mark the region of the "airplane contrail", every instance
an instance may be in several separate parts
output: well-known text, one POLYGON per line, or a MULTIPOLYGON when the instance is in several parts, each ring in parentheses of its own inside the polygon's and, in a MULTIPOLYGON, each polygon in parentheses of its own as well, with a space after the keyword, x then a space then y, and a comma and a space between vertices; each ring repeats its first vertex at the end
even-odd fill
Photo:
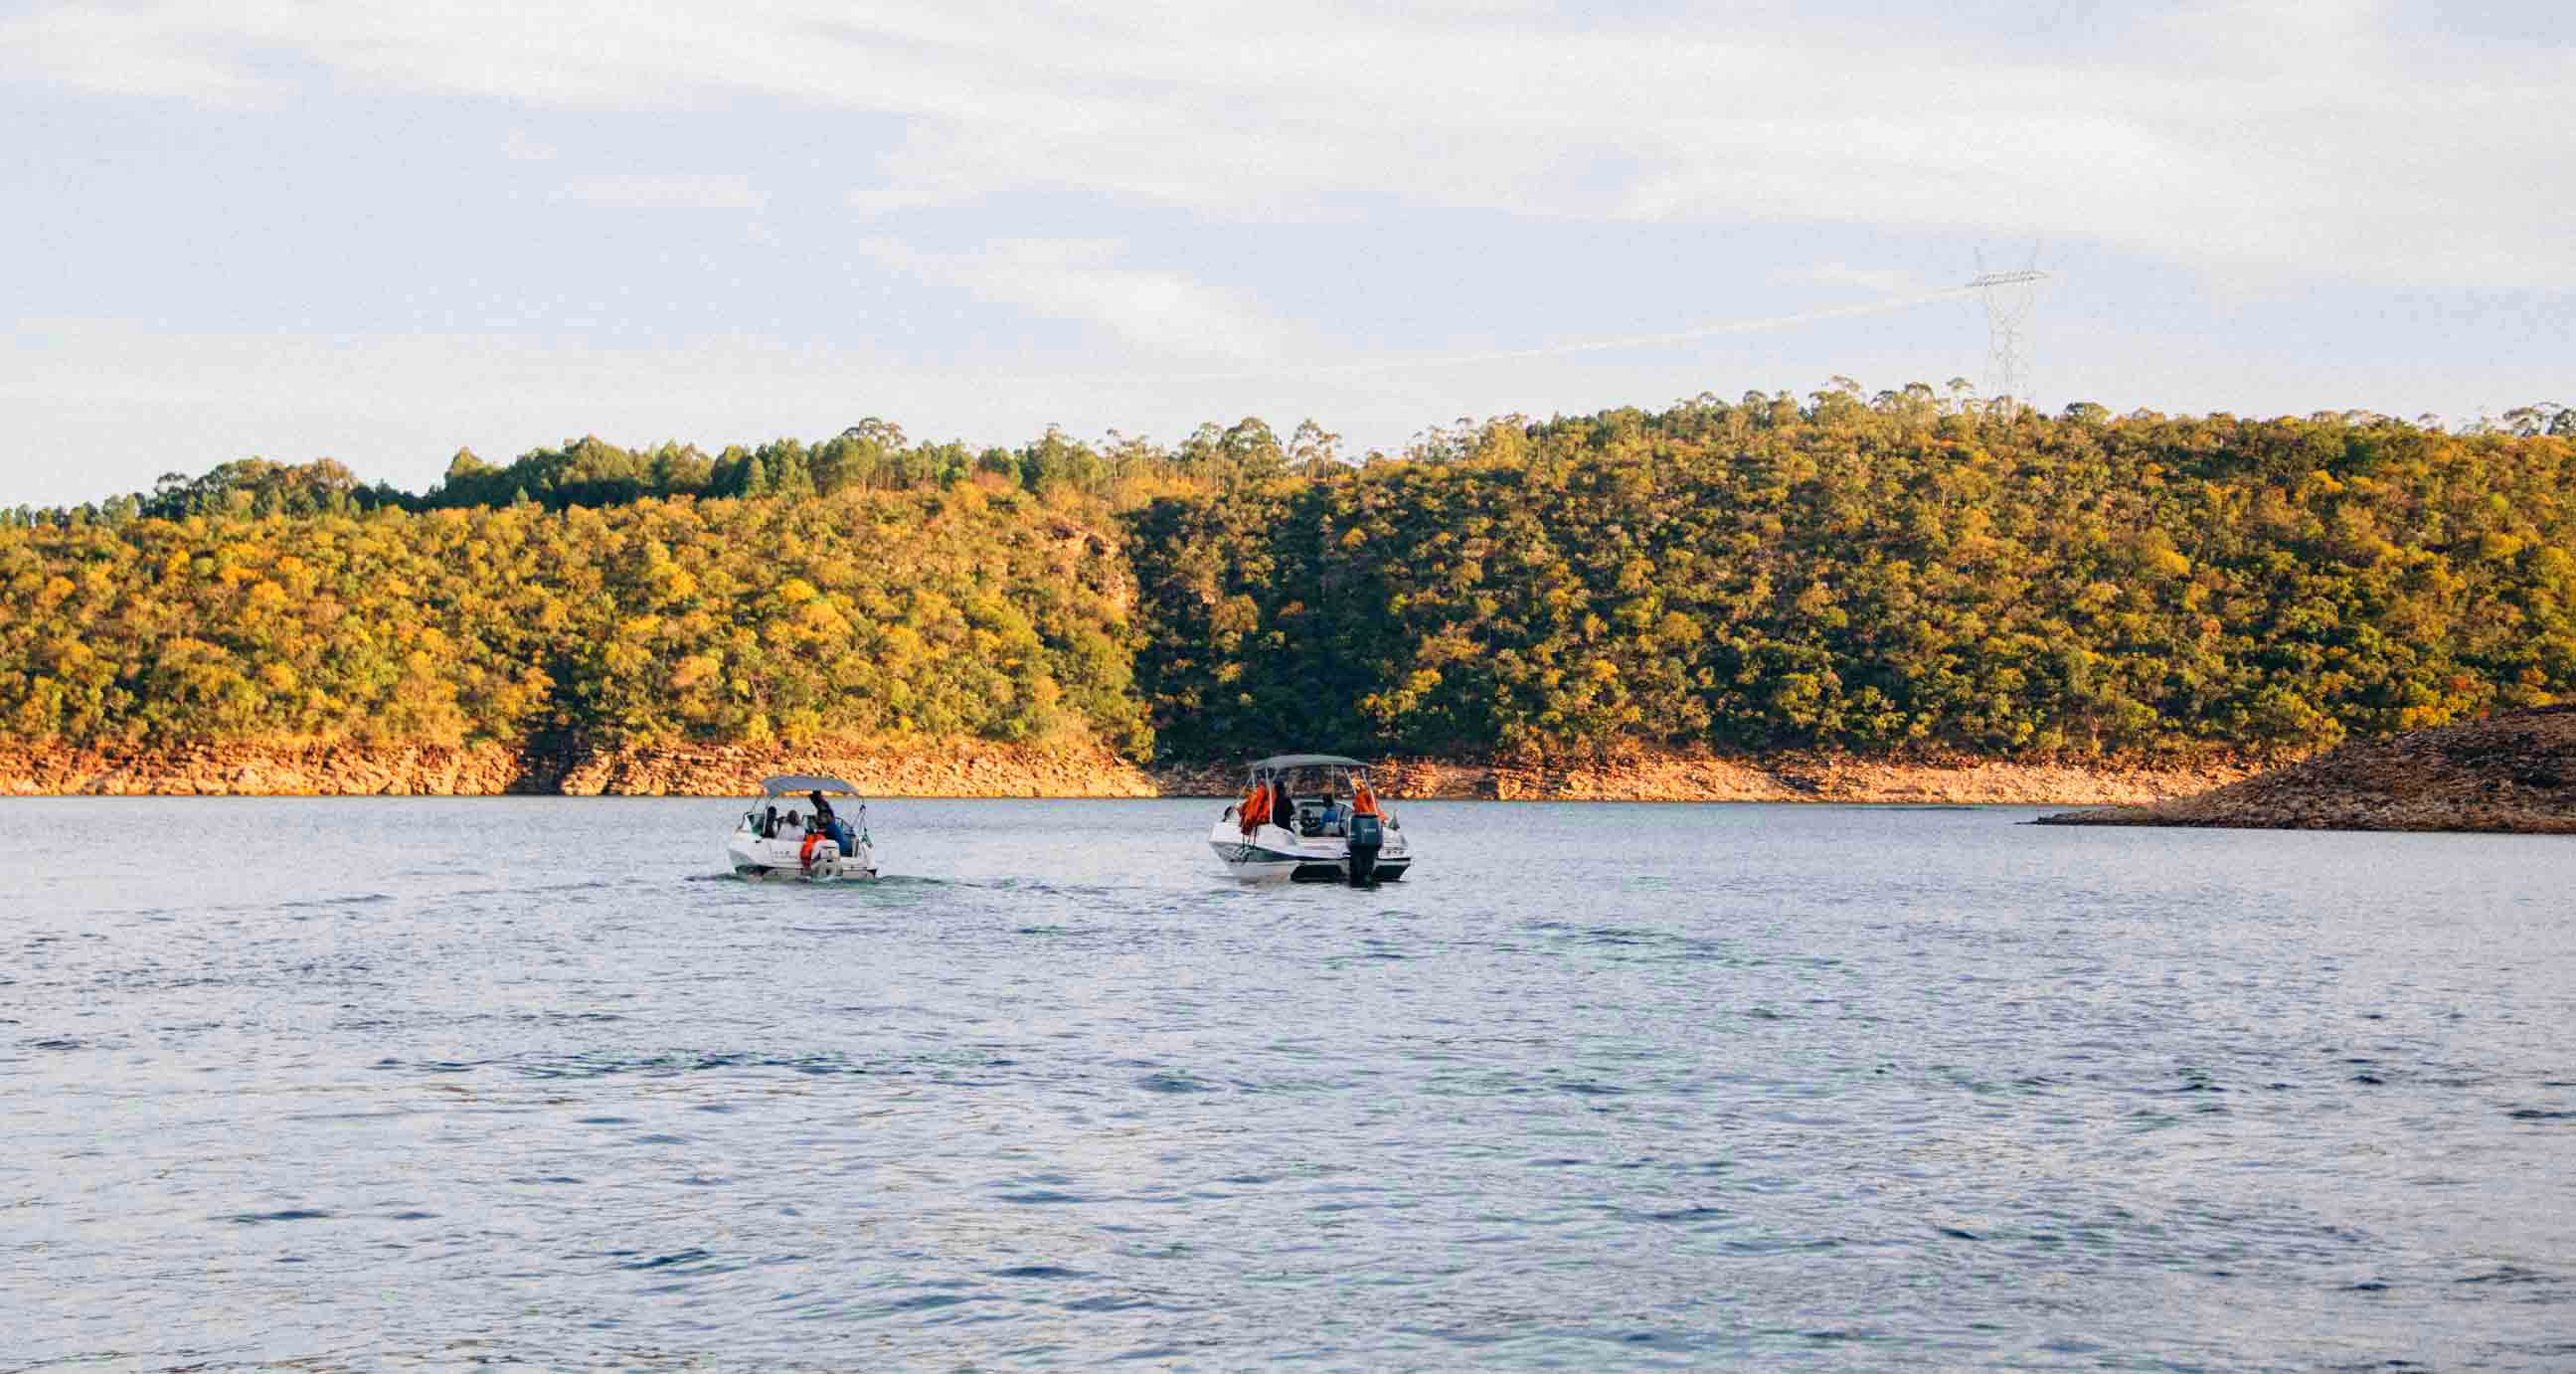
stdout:
POLYGON ((1168 380, 1237 380, 1287 376, 1311 376, 1439 367, 1558 356, 1672 344, 1725 335, 1752 333, 1828 320, 1892 312, 1975 294, 1975 286, 1960 286, 1917 295, 1759 319, 1715 323, 1675 332, 1581 341, 1538 347, 1469 353, 1392 358, 1362 362, 1169 375, 1168 380))

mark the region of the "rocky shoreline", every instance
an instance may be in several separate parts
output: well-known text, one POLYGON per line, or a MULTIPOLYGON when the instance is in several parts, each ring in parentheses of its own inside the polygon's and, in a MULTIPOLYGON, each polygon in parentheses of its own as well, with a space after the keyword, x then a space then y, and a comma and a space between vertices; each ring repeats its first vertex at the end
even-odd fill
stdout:
POLYGON ((2384 741, 2348 744, 2303 761, 2198 794, 2042 817, 2037 824, 2389 831, 2445 831, 2576 834, 2576 706, 2549 706, 2507 712, 2476 721, 2415 731, 2384 741))
POLYGON ((791 750, 741 747, 553 748, 482 743, 456 747, 348 743, 202 744, 156 749, 52 749, 0 744, 0 795, 412 796, 597 795, 738 797, 756 791, 761 777, 790 771, 844 776, 874 795, 977 797, 1152 797, 1160 794, 1143 770, 1095 745, 1018 746, 979 741, 968 744, 919 743, 791 750))
MULTIPOLYGON (((1786 753, 1740 757, 1660 752, 1613 759, 1526 763, 1469 763, 1395 759, 1371 761, 1383 794, 1401 798, 1685 802, 1800 802, 1893 804, 2102 805, 2155 800, 2242 778, 2252 770, 2240 765, 2170 766, 2040 763, 1999 760, 1895 760, 1820 753, 1786 753)), ((1243 773, 1237 765, 1162 768, 1153 773, 1165 796, 1225 796, 1240 788, 1243 773)))
MULTIPOLYGON (((1240 763, 1139 765, 1089 741, 1012 745, 986 741, 904 741, 794 749, 745 747, 547 748, 486 743, 454 747, 350 743, 198 744, 158 748, 79 749, 0 744, 0 795, 402 795, 743 796, 766 774, 809 771, 846 777, 874 797, 1150 798, 1230 796, 1243 782, 1240 763)), ((2251 772, 2240 765, 2168 766, 2042 763, 1995 760, 1897 760, 1800 753, 1748 757, 1665 753, 1538 763, 1482 763, 1391 759, 1377 762, 1381 791, 1392 798, 1430 799, 2081 805, 2144 804, 2233 781, 2251 772)))

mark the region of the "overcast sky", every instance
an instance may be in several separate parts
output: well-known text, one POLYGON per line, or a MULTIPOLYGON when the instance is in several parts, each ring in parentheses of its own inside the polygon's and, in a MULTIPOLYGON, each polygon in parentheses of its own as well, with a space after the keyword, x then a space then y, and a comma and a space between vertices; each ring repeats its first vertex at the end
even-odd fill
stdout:
POLYGON ((921 436, 1016 444, 1047 426, 1177 440, 1202 420, 1315 418, 1364 449, 1469 415, 1575 413, 1856 378, 1869 388, 1987 376, 1987 323, 1969 297, 1850 315, 2032 259, 2053 275, 2029 317, 2029 393, 2038 404, 2271 414, 2354 408, 2464 420, 2536 400, 2576 401, 2576 30, 2561 4, 2250 0, 2246 3, 1610 3, 1190 4, 458 3, 425 6, 39 0, 0 19, 1 503, 87 500, 236 457, 335 458, 409 488, 432 482, 459 445, 496 459, 589 432, 626 444, 825 436, 874 414, 921 436), (1632 348, 1582 345, 1770 321, 1632 348))

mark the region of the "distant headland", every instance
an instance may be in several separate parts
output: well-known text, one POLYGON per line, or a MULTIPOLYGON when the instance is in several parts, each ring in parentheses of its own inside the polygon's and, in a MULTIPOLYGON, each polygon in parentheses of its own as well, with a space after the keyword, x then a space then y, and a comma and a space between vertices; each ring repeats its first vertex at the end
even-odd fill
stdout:
POLYGON ((2146 804, 2050 815, 2038 824, 2576 834, 2576 705, 2512 711, 2482 720, 2406 733, 2390 740, 2347 744, 2322 755, 2204 792, 2146 804))

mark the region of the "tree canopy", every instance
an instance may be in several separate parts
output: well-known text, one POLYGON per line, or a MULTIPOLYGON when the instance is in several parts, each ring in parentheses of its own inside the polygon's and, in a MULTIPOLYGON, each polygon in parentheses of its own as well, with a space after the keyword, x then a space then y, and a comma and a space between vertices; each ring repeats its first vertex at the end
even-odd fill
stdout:
POLYGON ((1309 421, 1284 442, 1259 419, 1203 427, 1176 446, 1048 433, 1013 450, 916 441, 874 418, 817 443, 625 449, 588 437, 495 466, 463 451, 425 494, 363 484, 340 463, 243 460, 95 506, 0 517, 0 730, 19 740, 85 743, 243 739, 805 741, 828 735, 1025 738, 1082 729, 1137 755, 1216 758, 1290 747, 1477 757, 1659 746, 2091 757, 2289 751, 2564 698, 2576 687, 2576 412, 2535 405, 2462 433, 2360 413, 2263 420, 2128 414, 2085 403, 2048 418, 1914 386, 1870 396, 1841 381, 1805 399, 1759 395, 1539 421, 1508 417, 1429 430, 1403 453, 1344 460, 1336 437, 1309 421))

